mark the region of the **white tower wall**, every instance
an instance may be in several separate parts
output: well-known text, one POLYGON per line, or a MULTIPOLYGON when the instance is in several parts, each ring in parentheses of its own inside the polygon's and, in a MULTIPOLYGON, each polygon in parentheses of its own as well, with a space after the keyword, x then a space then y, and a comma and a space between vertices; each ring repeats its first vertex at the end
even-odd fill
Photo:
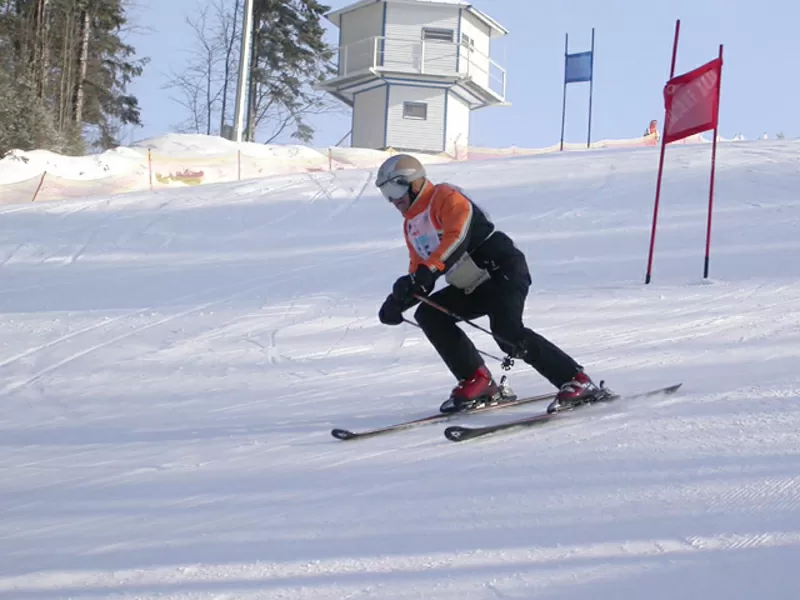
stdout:
POLYGON ((338 53, 338 74, 318 86, 353 108, 351 139, 352 146, 379 149, 391 148, 458 155, 469 145, 471 111, 488 106, 506 105, 506 71, 490 58, 490 40, 508 34, 507 30, 465 0, 359 0, 354 4, 329 13, 327 18, 341 29, 338 53))

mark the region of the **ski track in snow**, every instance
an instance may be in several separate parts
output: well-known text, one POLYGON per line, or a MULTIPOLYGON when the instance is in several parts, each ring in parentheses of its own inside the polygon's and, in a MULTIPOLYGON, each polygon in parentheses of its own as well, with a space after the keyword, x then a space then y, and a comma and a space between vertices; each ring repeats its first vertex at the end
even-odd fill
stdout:
MULTIPOLYGON (((613 151, 432 167, 433 176, 463 185, 528 254, 534 281, 525 316, 528 324, 572 353, 594 374, 622 393, 683 381, 677 395, 597 406, 549 424, 457 444, 444 440, 442 423, 361 441, 340 443, 328 433, 336 425, 360 430, 434 412, 453 383, 417 328, 381 326, 374 315, 407 261, 398 215, 373 189, 374 172, 355 171, 298 175, 96 200, 1 208, 0 373, 4 410, 0 417, 0 599, 339 599, 706 598, 800 598, 800 581, 792 575, 800 541, 800 381, 796 368, 800 339, 799 270, 788 256, 800 231, 800 210, 794 182, 800 144, 729 144, 720 148, 710 280, 701 280, 708 148, 670 148, 656 248, 653 284, 643 286, 657 151, 613 151)), ((547 389, 539 376, 519 361, 510 374, 512 388, 525 394, 547 389)), ((532 404, 448 422, 490 423, 544 409, 532 404)), ((486 335, 466 328, 482 350, 502 354, 486 335)))

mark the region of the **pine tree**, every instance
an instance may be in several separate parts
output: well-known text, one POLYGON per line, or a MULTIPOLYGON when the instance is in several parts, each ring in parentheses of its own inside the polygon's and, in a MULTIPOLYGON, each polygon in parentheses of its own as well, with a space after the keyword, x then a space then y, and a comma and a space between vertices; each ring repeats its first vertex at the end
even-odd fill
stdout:
POLYGON ((326 98, 313 90, 313 86, 335 72, 332 62, 334 50, 322 40, 325 32, 321 20, 330 7, 313 0, 255 0, 254 12, 253 50, 251 64, 247 119, 249 139, 265 120, 273 119, 281 130, 287 127, 293 127, 292 137, 307 142, 313 138, 313 129, 306 123, 305 116, 325 109, 326 98))
POLYGON ((127 21, 123 0, 5 0, 0 6, 0 66, 5 76, 0 79, 0 95, 4 100, 0 113, 0 156, 12 148, 28 149, 43 148, 66 153, 82 153, 88 140, 103 150, 116 145, 115 133, 122 124, 141 124, 137 98, 127 93, 127 87, 141 72, 147 60, 135 59, 135 49, 121 41, 121 33, 127 21))
POLYGON ((97 134, 96 142, 102 149, 117 145, 116 133, 120 125, 141 125, 141 116, 137 98, 127 92, 127 88, 134 78, 141 75, 147 60, 135 59, 135 48, 121 41, 120 32, 127 21, 122 0, 83 0, 78 20, 80 57, 78 63, 78 76, 74 90, 72 105, 73 122, 95 127, 97 134))

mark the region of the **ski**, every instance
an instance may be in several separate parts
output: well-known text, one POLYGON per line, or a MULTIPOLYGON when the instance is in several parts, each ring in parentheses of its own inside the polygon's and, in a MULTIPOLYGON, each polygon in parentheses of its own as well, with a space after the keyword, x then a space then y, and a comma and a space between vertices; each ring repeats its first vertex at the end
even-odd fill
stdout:
POLYGON ((444 436, 449 440, 455 442, 465 441, 498 432, 519 428, 536 426, 567 415, 573 414, 581 408, 623 399, 627 400, 675 393, 683 384, 679 383, 659 388, 629 395, 612 393, 607 397, 600 401, 584 404, 571 409, 553 413, 542 413, 531 416, 507 421, 492 425, 477 427, 451 426, 445 429, 444 436))
POLYGON ((555 399, 556 391, 544 394, 520 398, 511 401, 501 402, 496 404, 484 405, 476 408, 449 413, 440 412, 423 417, 373 429, 356 432, 345 429, 337 428, 332 429, 331 433, 334 438, 345 441, 360 439, 402 430, 422 425, 444 421, 457 417, 486 412, 492 410, 506 408, 555 399))

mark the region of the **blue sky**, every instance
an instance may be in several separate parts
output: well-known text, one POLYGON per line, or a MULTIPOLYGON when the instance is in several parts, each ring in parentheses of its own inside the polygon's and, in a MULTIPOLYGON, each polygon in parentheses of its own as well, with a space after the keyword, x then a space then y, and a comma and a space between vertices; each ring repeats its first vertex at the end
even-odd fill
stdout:
MULTIPOLYGON (((498 147, 540 147, 558 143, 561 125, 564 37, 569 32, 571 53, 590 49, 591 29, 595 27, 595 75, 592 124, 592 139, 636 137, 641 134, 651 119, 663 120, 662 88, 669 74, 675 19, 682 19, 676 74, 687 71, 717 56, 719 44, 724 44, 720 134, 727 138, 741 132, 747 139, 784 132, 788 137, 800 137, 797 106, 800 84, 792 68, 799 7, 787 0, 742 1, 738 0, 678 0, 657 3, 650 0, 474 0, 473 5, 498 20, 511 31, 507 37, 493 43, 492 57, 508 70, 507 96, 513 106, 487 108, 472 113, 471 145, 498 147)), ((141 103, 144 127, 133 132, 132 140, 168 133, 181 118, 183 108, 170 101, 163 87, 168 69, 179 67, 192 36, 183 17, 204 4, 203 0, 137 0, 131 14, 142 31, 128 36, 140 55, 152 59, 143 76, 131 87, 141 103)), ((589 84, 568 85, 566 141, 581 142, 586 140, 589 84)), ((313 144, 320 146, 335 144, 351 128, 348 115, 314 121, 317 133, 313 144)), ((331 0, 327 3, 335 10, 352 2, 331 0)), ((336 29, 328 23, 330 41, 336 43, 336 29)))

